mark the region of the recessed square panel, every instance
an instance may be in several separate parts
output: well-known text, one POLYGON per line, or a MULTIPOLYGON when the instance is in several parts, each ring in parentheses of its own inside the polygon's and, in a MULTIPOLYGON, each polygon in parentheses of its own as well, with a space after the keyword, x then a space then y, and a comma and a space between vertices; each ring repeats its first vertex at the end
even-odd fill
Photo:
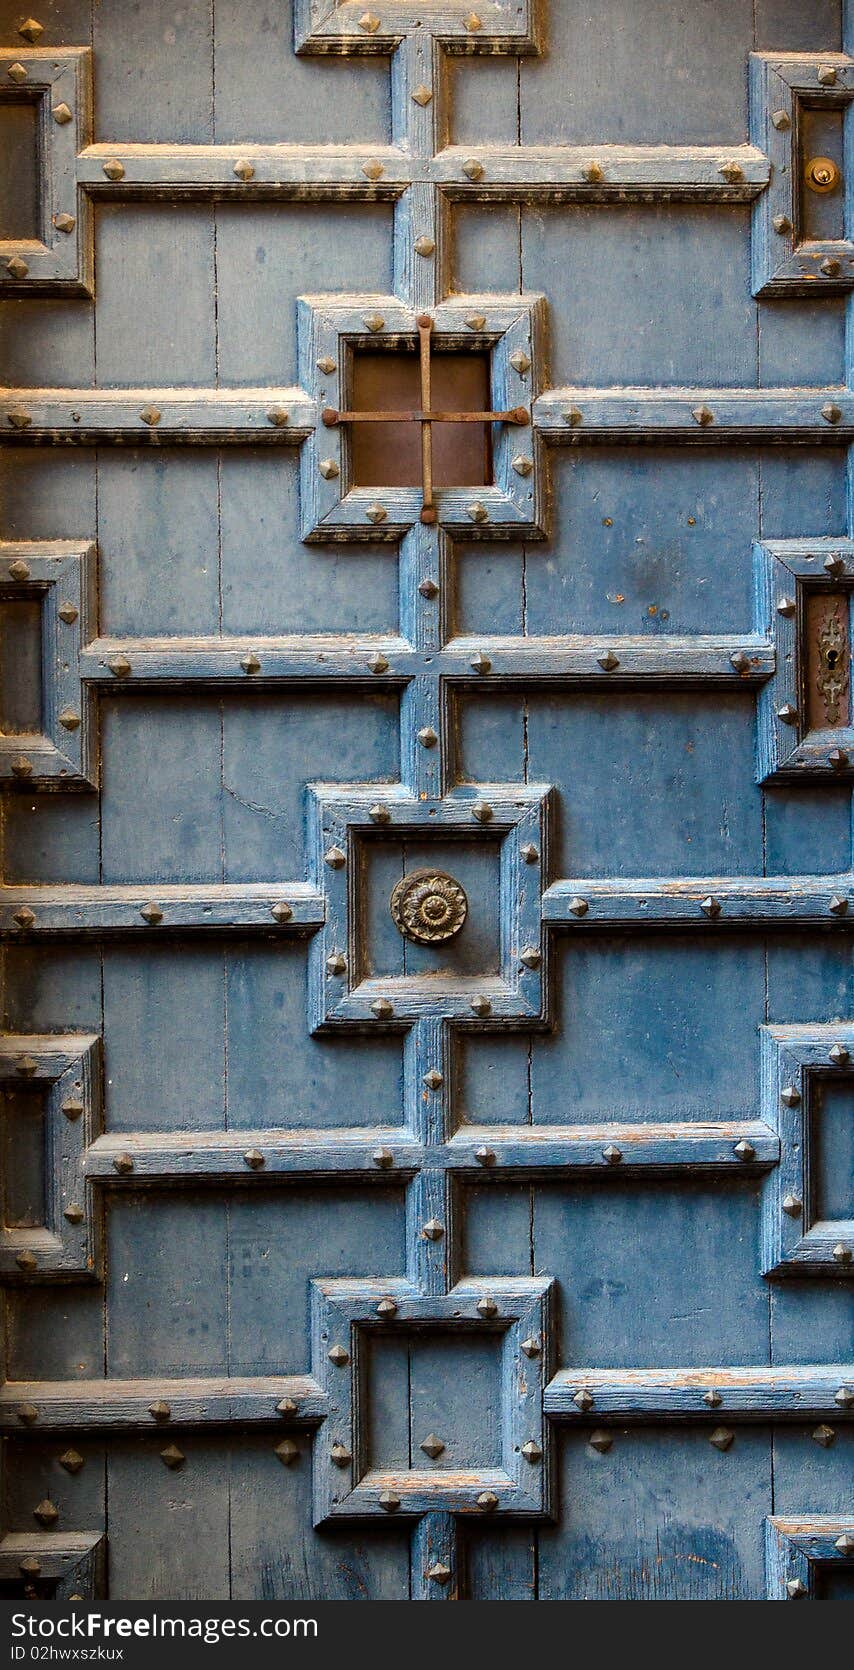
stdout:
POLYGON ((809 1160, 812 1217, 821 1220, 854 1220, 854 1075, 827 1078, 819 1077, 813 1083, 810 1107, 809 1160))
POLYGON ((501 960, 499 905, 500 875, 500 842, 492 840, 433 840, 415 835, 402 840, 361 840, 357 886, 360 890, 359 918, 365 925, 360 961, 354 971, 354 978, 448 975, 499 975, 501 960))
MULTIPOLYGON (((421 425, 415 422, 353 424, 351 464, 353 486, 418 486, 421 481, 421 425)), ((353 410, 411 412, 421 408, 419 357, 413 350, 400 349, 381 353, 362 351, 353 355, 352 396, 353 410)), ((489 425, 441 423, 432 426, 433 484, 438 487, 486 485, 492 480, 491 433, 489 425)), ((438 352, 431 361, 431 411, 486 411, 490 406, 489 356, 481 353, 438 352)))
POLYGON ((34 240, 41 236, 38 189, 38 107, 34 100, 11 100, 0 98, 0 240, 34 240))
POLYGON ((502 1464, 501 1401, 501 1334, 485 1330, 466 1334, 438 1331, 422 1334, 390 1329, 371 1333, 364 1346, 365 1426, 365 1463, 367 1470, 445 1472, 469 1468, 499 1468, 502 1464))

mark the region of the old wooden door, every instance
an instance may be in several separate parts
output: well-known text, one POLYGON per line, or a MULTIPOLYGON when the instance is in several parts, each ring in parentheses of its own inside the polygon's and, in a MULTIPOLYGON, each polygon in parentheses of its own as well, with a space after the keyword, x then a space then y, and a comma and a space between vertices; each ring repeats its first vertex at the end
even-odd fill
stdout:
POLYGON ((854 430, 845 324, 854 270, 847 212, 854 69, 839 0, 553 0, 182 0, 33 0, 37 16, 2 0, 2 538, 5 1028, 2 1042, 5 1334, 2 1592, 139 1598, 830 1598, 852 1593, 854 1129, 849 608, 854 586, 846 449, 854 430), (504 414, 455 429, 399 413, 504 414))

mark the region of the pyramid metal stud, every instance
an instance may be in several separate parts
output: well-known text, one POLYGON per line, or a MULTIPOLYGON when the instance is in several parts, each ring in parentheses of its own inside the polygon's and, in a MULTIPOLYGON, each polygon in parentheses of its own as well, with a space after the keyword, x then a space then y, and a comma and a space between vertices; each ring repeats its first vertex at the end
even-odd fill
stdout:
POLYGON ((753 1145, 745 1139, 742 1139, 734 1145, 733 1151, 739 1160, 746 1163, 752 1161, 756 1156, 756 1151, 753 1145))
POLYGON ((417 738, 420 745, 426 749, 431 749, 437 746, 438 740, 438 736, 435 730, 431 726, 421 727, 417 733, 417 738))
POLYGON ((70 1446, 59 1458, 59 1463, 65 1471, 73 1475, 77 1474, 84 1466, 84 1457, 74 1448, 70 1446))
POLYGON ((845 563, 843 557, 838 553, 831 553, 825 559, 823 565, 825 570, 831 578, 839 578, 844 573, 845 567, 845 563))
POLYGON ((845 897, 840 895, 834 895, 829 902, 829 912, 837 916, 842 916, 847 913, 849 900, 845 897))
POLYGON ((841 1066, 846 1065, 849 1061, 850 1057, 850 1053, 847 1047, 840 1043, 836 1043, 831 1048, 829 1052, 829 1059, 834 1065, 841 1066))
POLYGON ((700 903, 700 907, 704 914, 710 918, 717 918, 721 913, 722 907, 720 901, 711 895, 704 898, 700 903))
POLYGON ((440 1561, 436 1561, 427 1568, 426 1573, 428 1580, 432 1581, 444 1586, 451 1580, 452 1574, 451 1568, 445 1563, 440 1561))
POLYGON ((16 1413, 22 1424, 29 1425, 35 1424, 38 1419, 39 1412, 36 1406, 28 1402, 24 1402, 16 1406, 16 1413))
POLYGON ((534 1358, 542 1354, 542 1343, 538 1336, 531 1336, 522 1342, 521 1347, 522 1352, 530 1358, 534 1358))
POLYGON ((434 599, 439 594, 439 587, 437 583, 434 579, 428 577, 419 583, 418 590, 423 597, 428 600, 434 599))
POLYGON ((535 844, 528 842, 521 845, 519 851, 524 862, 529 865, 537 864, 540 856, 539 851, 535 844))
POLYGON ((285 427, 289 420, 289 414, 287 410, 279 406, 272 406, 266 410, 266 419, 273 426, 279 428, 285 427))
POLYGON ((296 1415, 298 1406, 293 1398, 285 1397, 276 1404, 276 1412, 284 1417, 296 1415))
POLYGON ((375 33, 378 29, 380 25, 380 19, 373 13, 367 11, 362 14, 358 20, 358 25, 361 30, 366 33, 375 33))
POLYGON ((720 165, 718 171, 722 177, 730 183, 734 183, 744 178, 743 170, 740 164, 734 161, 727 161, 720 165))
POLYGON ((387 999, 383 998, 379 998, 370 1005, 371 1013, 378 1019, 383 1020, 391 1018, 394 1013, 393 1004, 387 999))
POLYGON ((349 1354, 345 1347, 339 1344, 335 1344, 328 1350, 328 1358, 335 1366, 340 1367, 346 1366, 349 1362, 349 1354))
POLYGON ((485 675, 489 673, 491 669, 492 663, 489 657, 485 655, 483 651, 478 651, 470 661, 471 668, 477 673, 481 675, 485 675))
POLYGON ((569 902, 568 908, 571 914, 579 919, 583 917, 588 913, 589 907, 588 901, 578 896, 573 896, 569 902))
POLYGON ((493 1318, 498 1314, 499 1308, 495 1299, 490 1296, 485 1296, 477 1302, 476 1308, 480 1316, 487 1320, 493 1318))
POLYGON ((707 427, 714 423, 714 415, 708 406, 703 405, 692 409, 692 415, 696 423, 702 427, 707 427))
POLYGON ((291 1438, 284 1438, 274 1448, 274 1453, 283 1466, 289 1467, 298 1459, 300 1451, 297 1445, 291 1438))
POLYGON ((84 1107, 82 1102, 75 1098, 69 1098, 62 1103, 61 1110, 65 1116, 70 1122, 74 1122, 81 1117, 84 1111, 84 1107))
POLYGON ((394 1163, 394 1157, 392 1151, 386 1147, 380 1147, 373 1151, 372 1158, 374 1164, 380 1169, 390 1169, 394 1163))
POLYGON ((535 970, 540 967, 542 960, 542 954, 538 947, 526 947, 520 952, 519 959, 523 966, 530 970, 535 970))
POLYGON ((838 277, 842 270, 840 261, 834 257, 826 257, 820 264, 820 270, 825 276, 838 277))
POLYGON ((244 1152, 243 1157, 244 1164, 250 1169, 255 1170, 263 1168, 265 1161, 264 1155, 258 1149, 251 1149, 244 1152))
POLYGON ((532 1439, 525 1442, 521 1447, 521 1454, 526 1461, 531 1465, 537 1464, 542 1458, 543 1452, 541 1446, 534 1440, 532 1439))
POLYGON ((397 1302, 390 1297, 386 1297, 379 1302, 376 1308, 376 1314, 386 1320, 393 1318, 397 1313, 399 1308, 397 1302))
POLYGON ((384 320, 381 315, 374 313, 364 317, 363 322, 369 332, 376 334, 382 330, 384 325, 384 320))
POLYGON ((153 403, 143 408, 139 415, 142 421, 149 427, 155 427, 160 421, 162 415, 160 410, 153 403))
POLYGON ((29 907, 25 906, 14 913, 13 919, 18 926, 23 929, 27 929, 35 923, 36 919, 35 913, 29 907))
POLYGON ((751 663, 749 658, 744 651, 739 650, 733 653, 730 657, 730 663, 735 671, 740 674, 744 674, 750 670, 751 663))
POLYGON ((329 355, 319 357, 316 363, 319 370, 325 375, 332 375, 337 369, 337 361, 329 355))
POLYGON ((24 582, 30 578, 30 568, 23 560, 19 559, 10 564, 8 570, 10 578, 17 582, 24 582))
POLYGON ((531 458, 521 454, 517 454, 511 461, 511 466, 515 472, 522 477, 527 477, 532 473, 533 467, 533 462, 531 458))
POLYGON ((702 1401, 708 1408, 718 1408, 722 1403, 722 1397, 719 1391, 714 1388, 709 1388, 703 1395, 702 1401))
POLYGON ((149 1406, 149 1413, 156 1422, 161 1423, 165 1422, 171 1418, 171 1406, 164 1400, 157 1400, 149 1406))
POLYGON ((778 235, 786 236, 793 232, 793 223, 788 215, 781 214, 773 217, 772 225, 774 230, 778 235))
POLYGON ((385 657, 379 652, 376 652, 368 658, 367 664, 369 669, 373 674, 378 675, 388 671, 389 663, 385 657))
POLYGON ((150 926, 155 926, 162 922, 163 918, 163 911, 156 902, 148 902, 140 908, 139 914, 146 923, 150 926))
POLYGON ((791 126, 791 120, 787 111, 783 109, 778 109, 771 113, 771 120, 772 124, 777 131, 787 131, 791 126))
POLYGON ((854 1537, 850 1533, 844 1532, 835 1541, 834 1545, 837 1550, 846 1557, 854 1554, 854 1537))
POLYGON ((494 1492, 488 1490, 481 1493, 477 1498, 476 1505, 481 1512, 492 1512, 496 1510, 498 1506, 498 1499, 494 1492))
POLYGON ((777 612, 785 618, 790 618, 794 616, 796 612, 796 601, 788 596, 784 596, 779 601, 777 605, 777 612))
POLYGON ((812 1439, 822 1448, 827 1448, 831 1446, 835 1440, 836 1434, 834 1429, 823 1422, 815 1428, 811 1434, 812 1439))
POLYGON ((709 1443, 722 1452, 727 1452, 733 1444, 735 1435, 732 1430, 724 1427, 716 1427, 709 1436, 709 1443))
POLYGON ((113 658, 107 662, 108 669, 116 678, 121 679, 130 676, 132 669, 130 663, 125 656, 120 655, 113 658))
POLYGON ((590 1447, 596 1451, 603 1454, 610 1450, 613 1444, 613 1435, 608 1431, 604 1429, 595 1429, 590 1435, 588 1441, 590 1447))
POLYGON ((842 410, 837 404, 833 403, 825 404, 821 409, 821 417, 828 423, 834 425, 838 424, 841 420, 843 415, 842 410))
POLYGON ((467 328, 474 332, 482 332, 486 325, 486 317, 481 314, 471 314, 466 317, 464 321, 467 328))
POLYGON ((16 1060, 16 1071, 20 1076, 27 1077, 33 1077, 37 1071, 38 1065, 37 1061, 31 1056, 27 1055, 23 1055, 16 1060))
POLYGON ((33 1510, 35 1519, 45 1527, 55 1525, 59 1518, 59 1511, 53 1502, 46 1497, 33 1510))
POLYGON ((833 770, 844 770, 849 764, 849 753, 846 751, 837 747, 831 750, 828 754, 828 763, 833 770))
POLYGON ((594 1398, 587 1388, 582 1387, 574 1394, 572 1402, 583 1412, 587 1411, 594 1406, 594 1398))
POLYGON ((10 259, 6 264, 6 270, 13 278, 22 279, 28 275, 29 271, 29 266, 22 258, 15 256, 10 259))
POLYGON ((430 1433, 419 1445, 420 1449, 431 1459, 435 1459, 443 1453, 446 1447, 444 1442, 434 1433, 430 1433))
POLYGON ((472 806, 472 815, 480 824, 485 824, 491 821, 493 814, 492 807, 486 801, 478 800, 472 806))
POLYGON ((475 1152, 475 1157, 480 1165, 485 1166, 489 1166, 495 1163, 496 1157, 494 1150, 486 1146, 481 1146, 475 1152))
POLYGON ((595 183, 604 179, 604 171, 601 164, 595 160, 591 160, 582 166, 581 173, 583 178, 590 183, 595 183))
POLYGON ((69 602, 63 602, 58 609, 59 618, 66 624, 72 624, 76 622, 79 612, 76 606, 69 602))
POLYGON ((15 1261, 19 1269, 25 1274, 32 1273, 37 1267, 37 1259, 35 1254, 29 1249, 25 1249, 16 1255, 15 1261))
POLYGON ((469 1007, 474 1014, 479 1017, 486 1017, 491 1013, 492 1007, 490 1000, 482 995, 477 995, 470 1000, 469 1007))
POLYGON ((338 952, 333 952, 326 958, 326 967, 327 971, 331 976, 340 977, 346 972, 346 959, 342 953, 338 952))
POLYGON ((576 406, 572 406, 562 412, 563 420, 571 427, 577 427, 581 425, 583 421, 583 414, 580 408, 576 406))
POLYGON ((489 520, 489 514, 487 508, 482 502, 477 501, 467 506, 467 514, 472 521, 481 525, 489 520))
POLYGON ((434 1068, 430 1068, 423 1076, 423 1082, 430 1090, 435 1091, 441 1088, 445 1082, 442 1073, 434 1068))
MULTIPOLYGON (((27 1579, 38 1577, 41 1573, 42 1569, 41 1563, 34 1557, 26 1557, 19 1562, 18 1570, 20 1574, 27 1579)), ((70 1599, 77 1598, 71 1595, 70 1599)))
POLYGON ((44 32, 44 27, 36 18, 29 17, 18 28, 18 34, 32 44, 36 42, 44 32))
POLYGON ((854 1402, 854 1389, 844 1385, 839 1387, 834 1396, 834 1401, 839 1407, 846 1408, 851 1407, 854 1402))
POLYGON ((619 659, 613 651, 609 650, 597 658, 598 665, 605 671, 608 672, 615 670, 620 664, 619 659))
POLYGON ((126 1175, 132 1172, 134 1168, 134 1162, 132 1156, 126 1153, 122 1153, 115 1156, 112 1161, 113 1167, 116 1172, 121 1175, 126 1175))
POLYGON ((370 523, 377 524, 384 522, 387 518, 387 508, 380 504, 374 504, 366 508, 365 514, 370 523))
POLYGON ((63 1215, 67 1221, 73 1225, 77 1225, 83 1222, 85 1214, 83 1209, 78 1203, 71 1203, 63 1210, 63 1215))
POLYGON ((609 1165, 617 1165, 622 1162, 623 1156, 622 1151, 613 1144, 608 1144, 602 1151, 602 1156, 609 1165))
POLYGON ((69 234, 73 231, 76 224, 75 217, 66 212, 61 212, 53 215, 53 224, 57 230, 65 234, 69 234))
POLYGON ((476 32, 480 30, 482 26, 482 20, 474 11, 468 13, 463 20, 464 26, 468 32, 476 32))
POLYGON ((340 1442, 337 1442, 332 1445, 330 1452, 330 1458, 333 1464, 341 1468, 348 1466, 352 1459, 352 1454, 349 1448, 340 1442))
POLYGON ((387 806, 377 803, 369 809, 369 816, 374 823, 383 824, 390 822, 391 818, 391 814, 387 806))
POLYGON ((423 1227, 422 1233, 425 1238, 433 1242, 440 1240, 444 1234, 444 1226, 438 1219, 432 1218, 425 1223, 423 1227))
POLYGON ((334 459, 329 458, 320 460, 318 467, 319 472, 322 477, 327 480, 331 480, 337 478, 340 473, 339 467, 334 459))
POLYGON ((823 65, 818 68, 817 79, 821 85, 832 85, 836 82, 837 76, 837 69, 833 66, 823 65))
POLYGON ((163 1449, 160 1453, 160 1458, 167 1467, 172 1470, 176 1470, 183 1466, 186 1459, 185 1455, 176 1445, 172 1444, 163 1449))
POLYGON ((423 258, 430 258, 435 252, 435 242, 433 238, 428 235, 421 235, 414 241, 414 247, 416 254, 423 258))
POLYGON ((413 91, 411 97, 419 106, 424 107, 432 101, 433 94, 430 88, 423 84, 419 84, 413 91))
POLYGON ((122 180, 125 176, 125 169, 123 164, 117 159, 111 159, 102 164, 102 170, 105 176, 110 180, 114 182, 122 180))
POLYGON ((362 165, 362 172, 369 181, 375 181, 382 177, 384 170, 384 166, 379 160, 370 160, 362 165))
POLYGON ((30 426, 32 421, 30 413, 21 408, 15 408, 7 412, 7 420, 10 426, 18 430, 22 430, 30 426))
POLYGON ((66 731, 73 732, 80 727, 81 721, 80 715, 74 710, 70 708, 65 708, 58 714, 58 722, 66 731))
POLYGON ((385 1512, 392 1513, 397 1511, 400 1507, 400 1499, 393 1491, 385 1490, 379 1494, 378 1502, 381 1507, 385 1512))
POLYGON ((782 1210, 791 1216, 799 1216, 803 1208, 803 1204, 800 1198, 792 1194, 787 1194, 782 1201, 782 1210))
POLYGON ((73 113, 68 104, 64 102, 59 102, 52 110, 53 118, 58 125, 66 125, 73 120, 73 113))
POLYGON ((832 1255, 836 1263, 847 1266, 853 1262, 854 1254, 851 1247, 839 1241, 832 1249, 832 1255))
POLYGON ((243 182, 247 182, 253 178, 255 173, 254 165, 247 159, 241 158, 236 161, 232 171, 235 176, 243 182))
POLYGON ((240 665, 243 671, 248 675, 253 675, 260 671, 261 667, 261 663, 257 655, 253 652, 249 652, 245 656, 241 658, 240 665))
POLYGON ((271 914, 276 921, 281 924, 285 923, 291 920, 293 916, 293 911, 291 906, 285 901, 276 901, 270 908, 271 914))
POLYGON ((798 1088, 793 1085, 789 1085, 782 1088, 780 1094, 780 1099, 783 1104, 788 1107, 793 1108, 799 1105, 801 1101, 801 1094, 798 1088))
POLYGON ((7 75, 15 84, 20 84, 27 80, 28 76, 28 72, 24 65, 17 61, 8 68, 7 75))
POLYGON ((326 864, 330 869, 337 870, 343 868, 346 863, 346 855, 342 849, 333 845, 326 852, 324 856, 324 860, 326 864))
POLYGON ((523 350, 519 349, 510 354, 509 359, 509 363, 517 372, 521 376, 525 374, 530 370, 531 364, 530 356, 523 350))
POLYGON ((31 776, 33 772, 33 765, 31 760, 27 756, 21 755, 14 758, 11 762, 11 771, 14 776, 20 778, 26 778, 31 776))
POLYGON ((807 1587, 800 1578, 795 1578, 787 1581, 785 1586, 786 1588, 787 1597, 792 1600, 797 1600, 807 1598, 809 1592, 807 1587))
POLYGON ((477 158, 469 158, 462 165, 462 172, 473 182, 477 182, 483 178, 485 171, 483 164, 477 158))

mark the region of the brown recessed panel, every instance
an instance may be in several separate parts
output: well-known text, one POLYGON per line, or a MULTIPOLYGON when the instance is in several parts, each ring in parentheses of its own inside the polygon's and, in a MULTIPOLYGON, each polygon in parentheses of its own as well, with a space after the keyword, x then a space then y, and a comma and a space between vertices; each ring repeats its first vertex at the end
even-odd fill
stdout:
MULTIPOLYGON (((353 424, 352 443, 352 481, 355 486, 421 486, 421 425, 416 422, 353 424)), ((396 351, 355 353, 353 363, 352 409, 359 411, 411 411, 421 409, 419 358, 414 351, 396 351)), ((493 480, 489 425, 442 423, 433 425, 433 480, 437 487, 486 485, 493 480)), ((477 353, 434 353, 431 359, 432 411, 485 411, 490 409, 489 356, 477 353)))
POLYGON ((806 696, 807 724, 810 731, 850 725, 850 673, 849 596, 847 592, 807 592, 805 607, 806 643, 806 696))

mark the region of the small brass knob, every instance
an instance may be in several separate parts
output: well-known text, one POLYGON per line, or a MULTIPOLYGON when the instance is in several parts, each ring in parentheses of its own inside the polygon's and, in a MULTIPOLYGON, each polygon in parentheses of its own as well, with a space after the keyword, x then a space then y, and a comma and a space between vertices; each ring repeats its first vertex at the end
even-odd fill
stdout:
POLYGON ((841 171, 832 159, 822 156, 817 156, 809 160, 805 167, 805 182, 809 189, 818 194, 829 194, 836 190, 841 182, 841 171))

